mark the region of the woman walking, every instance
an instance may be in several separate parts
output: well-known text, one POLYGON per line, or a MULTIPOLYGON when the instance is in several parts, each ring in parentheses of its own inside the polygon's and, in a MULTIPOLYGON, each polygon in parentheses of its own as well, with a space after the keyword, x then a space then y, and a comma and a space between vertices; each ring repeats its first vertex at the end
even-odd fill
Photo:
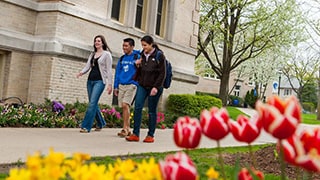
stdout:
POLYGON ((101 35, 97 35, 94 39, 94 51, 89 56, 86 64, 84 68, 80 72, 76 77, 79 77, 86 73, 90 71, 87 82, 87 90, 89 102, 84 119, 82 122, 80 132, 83 133, 88 133, 90 132, 95 118, 97 121, 97 126, 95 131, 100 131, 106 124, 106 123, 101 113, 98 103, 99 99, 105 88, 107 83, 107 93, 111 95, 112 89, 112 58, 110 49, 107 44, 105 38, 101 35))
POLYGON ((163 53, 155 43, 152 37, 147 35, 141 39, 141 43, 143 50, 141 53, 141 60, 137 60, 136 62, 138 69, 137 71, 140 72, 136 78, 139 84, 137 89, 135 102, 134 113, 134 125, 133 134, 126 137, 126 141, 139 141, 140 130, 142 115, 142 111, 144 104, 145 100, 148 99, 148 113, 149 117, 148 128, 148 133, 143 142, 148 143, 154 143, 154 135, 156 127, 157 115, 157 108, 159 99, 162 94, 163 90, 163 84, 166 74, 165 57, 163 53))

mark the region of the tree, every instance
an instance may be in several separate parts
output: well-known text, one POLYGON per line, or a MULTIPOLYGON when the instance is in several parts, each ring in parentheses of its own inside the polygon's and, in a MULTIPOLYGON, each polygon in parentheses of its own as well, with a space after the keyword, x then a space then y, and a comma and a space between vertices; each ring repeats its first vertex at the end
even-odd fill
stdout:
POLYGON ((302 102, 308 102, 312 103, 315 108, 317 105, 317 82, 315 81, 313 81, 305 85, 304 90, 302 92, 302 102))
POLYGON ((222 100, 224 106, 227 102, 227 97, 229 89, 228 84, 231 71, 247 60, 253 59, 257 57, 265 50, 274 47, 280 47, 294 43, 301 37, 299 34, 302 30, 302 24, 300 12, 294 0, 201 0, 201 13, 199 29, 198 44, 198 56, 203 55, 209 63, 212 69, 221 80, 220 85, 219 96, 222 100))
POLYGON ((319 69, 320 62, 316 56, 312 55, 312 52, 308 53, 307 50, 302 51, 296 50, 291 60, 288 61, 288 62, 282 70, 283 73, 286 77, 287 78, 290 85, 297 95, 298 99, 302 102, 303 102, 303 93, 306 89, 307 86, 312 84, 316 79, 316 74, 318 71, 318 67, 319 69), (299 86, 298 88, 294 87, 294 82, 293 84, 294 79, 298 81, 299 86))
MULTIPOLYGON (((312 41, 312 44, 309 46, 312 48, 320 54, 319 50, 320 44, 319 45, 320 31, 320 22, 319 15, 320 5, 320 1, 318 0, 309 0, 307 1, 302 1, 307 9, 306 13, 307 11, 306 17, 308 17, 308 22, 307 20, 309 27, 308 32, 312 41)), ((320 120, 320 67, 318 67, 318 76, 317 80, 318 84, 317 101, 317 120, 320 120)))
POLYGON ((258 99, 264 100, 266 89, 268 85, 270 82, 278 77, 278 72, 285 62, 287 54, 285 53, 287 52, 282 49, 272 48, 270 48, 261 53, 258 58, 255 58, 249 61, 242 63, 236 71, 237 73, 242 75, 242 77, 250 77, 252 82, 254 82, 257 95, 258 99))

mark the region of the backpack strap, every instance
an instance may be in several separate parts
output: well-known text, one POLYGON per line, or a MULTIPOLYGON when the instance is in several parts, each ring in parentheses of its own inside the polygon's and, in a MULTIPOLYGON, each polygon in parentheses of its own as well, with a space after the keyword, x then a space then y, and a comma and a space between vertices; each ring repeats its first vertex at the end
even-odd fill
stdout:
MULTIPOLYGON (((122 61, 125 55, 122 55, 119 60, 120 61, 120 65, 122 65, 122 61)), ((137 60, 138 58, 138 54, 134 54, 134 60, 137 60)))
POLYGON ((134 60, 137 60, 138 58, 138 54, 134 54, 134 60))
POLYGON ((162 53, 160 50, 157 50, 155 58, 158 64, 160 63, 160 57, 162 53))

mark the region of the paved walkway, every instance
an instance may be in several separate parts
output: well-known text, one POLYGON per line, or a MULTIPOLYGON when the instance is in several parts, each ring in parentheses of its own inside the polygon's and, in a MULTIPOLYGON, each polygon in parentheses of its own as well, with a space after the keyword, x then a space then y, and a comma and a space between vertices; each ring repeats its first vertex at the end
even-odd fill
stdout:
MULTIPOLYGON (((100 132, 92 132, 88 134, 79 133, 79 129, 75 128, 0 128, 0 163, 10 163, 20 161, 25 162, 27 155, 39 151, 43 154, 47 154, 51 146, 56 151, 63 152, 70 154, 77 152, 87 153, 93 156, 112 156, 133 154, 147 152, 157 152, 176 151, 181 149, 176 146, 173 139, 173 129, 156 129, 155 142, 150 144, 144 143, 140 139, 140 142, 127 142, 124 138, 120 138, 116 135, 121 129, 115 129, 105 128, 100 132)), ((277 141, 263 130, 261 134, 254 143, 255 144, 273 143, 277 141)), ((237 142, 230 134, 221 141, 221 146, 242 146, 247 144, 237 142)), ((202 136, 199 148, 211 148, 216 147, 216 142, 202 136)), ((146 135, 147 129, 141 129, 141 136, 142 140, 146 135)), ((241 110, 248 114, 254 113, 254 110, 246 109, 241 110)), ((300 129, 311 127, 313 126, 301 125, 300 129)))

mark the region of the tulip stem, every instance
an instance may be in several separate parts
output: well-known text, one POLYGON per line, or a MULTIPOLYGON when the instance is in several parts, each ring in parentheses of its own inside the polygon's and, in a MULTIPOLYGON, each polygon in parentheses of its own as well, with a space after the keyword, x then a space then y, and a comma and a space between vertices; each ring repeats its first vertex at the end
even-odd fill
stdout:
POLYGON ((218 151, 219 159, 220 164, 223 178, 224 179, 226 180, 227 179, 226 176, 224 168, 224 163, 221 151, 220 142, 218 139, 217 143, 217 147, 218 151))
POLYGON ((279 143, 280 145, 280 162, 281 176, 281 180, 286 180, 285 171, 285 167, 286 165, 284 161, 284 149, 281 141, 281 139, 279 143))
POLYGON ((256 161, 252 148, 251 144, 248 144, 249 152, 250 157, 251 155, 252 161, 252 166, 254 167, 258 167, 256 165, 256 161))
POLYGON ((306 179, 308 180, 312 180, 313 178, 313 173, 309 171, 307 171, 307 175, 306 179))
MULTIPOLYGON (((301 173, 300 168, 296 166, 295 169, 296 173, 295 171, 296 175, 296 180, 300 180, 301 173)), ((303 179, 303 178, 302 177, 302 179, 303 179)))
POLYGON ((189 149, 187 147, 185 150, 185 152, 189 157, 189 149))

